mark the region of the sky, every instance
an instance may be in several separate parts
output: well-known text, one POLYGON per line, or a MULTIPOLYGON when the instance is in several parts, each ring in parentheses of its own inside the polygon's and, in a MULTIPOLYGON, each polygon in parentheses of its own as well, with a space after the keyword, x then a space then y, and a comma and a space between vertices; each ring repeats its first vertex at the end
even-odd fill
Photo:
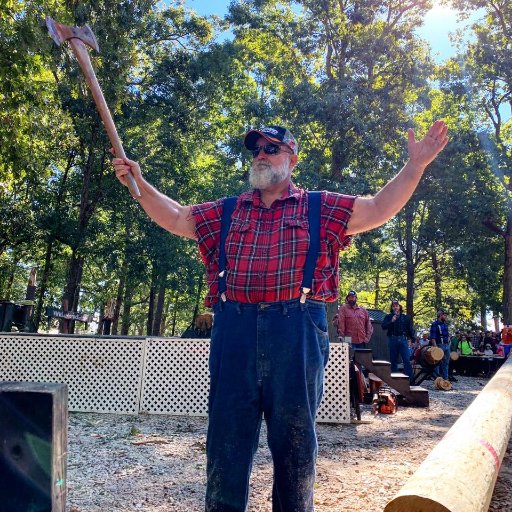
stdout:
MULTIPOLYGON (((426 14, 424 25, 418 32, 420 36, 428 41, 431 46, 434 58, 439 63, 454 55, 456 50, 449 40, 449 33, 454 31, 462 26, 458 23, 456 13, 448 7, 437 4, 426 14)), ((185 0, 185 6, 193 10, 202 15, 208 15, 215 14, 221 17, 226 13, 230 0, 185 0)))

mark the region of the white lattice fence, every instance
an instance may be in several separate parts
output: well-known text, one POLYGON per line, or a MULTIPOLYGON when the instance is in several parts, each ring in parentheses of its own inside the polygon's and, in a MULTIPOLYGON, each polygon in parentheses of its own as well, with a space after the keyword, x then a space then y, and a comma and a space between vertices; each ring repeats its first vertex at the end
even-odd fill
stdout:
POLYGON ((209 385, 208 359, 209 353, 209 339, 149 338, 147 342, 147 352, 144 370, 144 379, 141 402, 141 411, 153 413, 200 416, 207 416, 207 401, 209 385))
POLYGON ((349 353, 348 344, 342 343, 332 343, 330 346, 329 362, 326 368, 324 380, 324 395, 317 414, 317 421, 331 423, 350 423, 349 378, 348 364, 349 358, 349 353))
MULTIPOLYGON (((1 334, 0 339, 0 380, 51 382, 65 382, 69 388, 69 407, 70 411, 128 413, 135 414, 139 412, 199 416, 206 416, 209 379, 208 367, 209 339, 81 337, 61 334, 57 336, 1 334)), ((326 370, 324 385, 324 397, 317 416, 318 422, 350 423, 348 384, 348 345, 336 343, 331 345, 329 363, 326 370)))
POLYGON ((59 382, 68 384, 69 400, 69 410, 85 412, 138 413, 145 343, 145 339, 80 337, 66 336, 34 336, 0 335, 0 379, 9 381, 59 382))

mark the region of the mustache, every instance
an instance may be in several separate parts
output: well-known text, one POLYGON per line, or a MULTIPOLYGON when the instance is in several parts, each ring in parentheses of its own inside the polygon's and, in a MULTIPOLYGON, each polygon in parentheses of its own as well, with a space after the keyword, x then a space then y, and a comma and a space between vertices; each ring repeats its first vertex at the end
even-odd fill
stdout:
POLYGON ((252 167, 255 168, 270 168, 272 167, 270 163, 261 161, 260 161, 252 164, 252 167))

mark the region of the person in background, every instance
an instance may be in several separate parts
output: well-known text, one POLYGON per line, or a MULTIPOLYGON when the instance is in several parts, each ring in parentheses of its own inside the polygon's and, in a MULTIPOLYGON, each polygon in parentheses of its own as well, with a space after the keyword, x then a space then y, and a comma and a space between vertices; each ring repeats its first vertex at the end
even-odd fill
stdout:
POLYGON ((489 340, 485 342, 487 343, 485 344, 489 343, 494 352, 496 352, 499 342, 496 336, 496 333, 492 332, 489 332, 489 340))
POLYGON ((461 335, 460 331, 455 331, 455 334, 451 337, 450 342, 450 350, 451 352, 456 351, 458 350, 458 346, 460 342, 461 336, 459 335, 461 335))
MULTIPOLYGON (((455 334, 451 337, 450 342, 450 353, 459 351, 458 350, 458 348, 461 337, 461 335, 460 331, 455 331, 455 334)), ((453 382, 457 382, 457 380, 453 374, 454 372, 454 364, 450 356, 448 371, 449 379, 449 380, 453 382)))
POLYGON ((357 293, 351 289, 346 296, 344 304, 340 306, 337 313, 333 319, 333 323, 336 327, 338 336, 343 337, 351 337, 352 347, 356 349, 361 348, 365 348, 366 344, 370 341, 373 330, 373 326, 370 319, 368 311, 363 307, 357 304, 357 293))
POLYGON ((450 344, 448 326, 446 322, 447 318, 447 312, 440 308, 437 312, 437 319, 431 324, 430 333, 431 343, 433 346, 437 346, 443 350, 444 356, 440 364, 434 371, 434 376, 436 377, 441 376, 444 380, 449 380, 449 373, 448 373, 450 358, 450 344))
POLYGON ((459 346, 460 351, 463 356, 473 355, 474 351, 474 349, 471 341, 470 340, 469 336, 465 335, 463 335, 463 339, 460 341, 459 346))
POLYGON ((420 346, 423 347, 429 345, 430 345, 429 333, 428 331, 424 331, 420 339, 420 346))
POLYGON ((482 331, 476 330, 478 331, 474 331, 474 342, 479 349, 479 350, 483 352, 485 348, 484 334, 482 331))
POLYGON ((390 313, 383 319, 382 328, 387 331, 389 343, 391 370, 393 373, 398 372, 398 360, 400 355, 404 368, 404 372, 412 381, 413 375, 413 369, 411 364, 409 352, 408 339, 413 339, 415 335, 412 325, 411 319, 403 313, 403 309, 398 300, 394 299, 391 303, 390 313))
POLYGON ((484 355, 489 356, 493 356, 494 354, 494 353, 490 344, 487 344, 485 347, 484 351, 484 355))
POLYGON ((421 347, 420 341, 420 337, 418 336, 416 336, 414 340, 410 343, 411 359, 412 359, 417 349, 421 347))

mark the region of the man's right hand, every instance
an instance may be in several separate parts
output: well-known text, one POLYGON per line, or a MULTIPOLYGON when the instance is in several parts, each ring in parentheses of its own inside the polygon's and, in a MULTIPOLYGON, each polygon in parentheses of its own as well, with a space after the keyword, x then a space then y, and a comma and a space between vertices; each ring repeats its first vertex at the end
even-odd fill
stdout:
POLYGON ((117 179, 125 186, 129 186, 128 185, 126 177, 130 172, 132 174, 136 182, 140 182, 142 178, 141 171, 139 164, 137 162, 127 159, 115 158, 112 160, 112 164, 114 167, 117 179))

